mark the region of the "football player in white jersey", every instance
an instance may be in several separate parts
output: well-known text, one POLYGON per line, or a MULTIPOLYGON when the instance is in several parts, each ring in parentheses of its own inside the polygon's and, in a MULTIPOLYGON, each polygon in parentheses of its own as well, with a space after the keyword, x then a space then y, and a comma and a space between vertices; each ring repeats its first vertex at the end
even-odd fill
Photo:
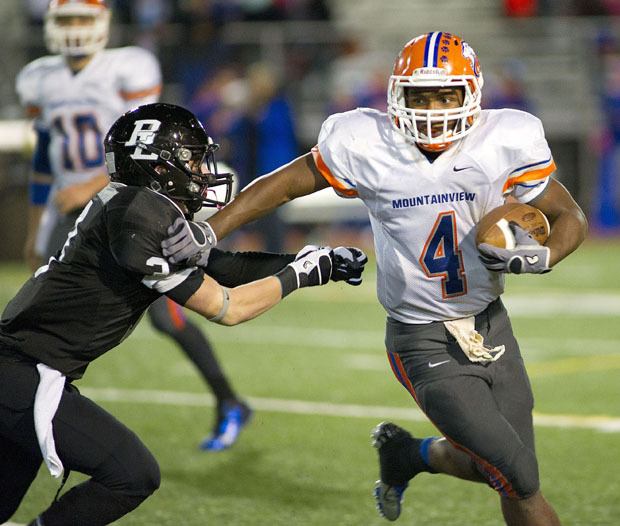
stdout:
POLYGON ((39 58, 25 66, 17 77, 16 88, 22 104, 30 116, 35 118, 36 144, 34 158, 28 238, 25 248, 27 259, 35 269, 66 236, 63 226, 67 222, 69 230, 75 219, 74 215, 108 182, 104 164, 103 136, 119 115, 139 105, 156 101, 161 91, 161 74, 157 59, 148 51, 138 47, 104 49, 108 39, 111 13, 103 0, 52 0, 48 9, 45 22, 45 41, 52 55, 39 58))
MULTIPOLYGON (((109 182, 105 167, 103 137, 114 121, 129 109, 159 100, 162 81, 158 59, 147 50, 135 46, 107 49, 111 13, 104 0, 51 0, 45 22, 45 40, 52 55, 40 58, 25 66, 17 77, 16 88, 22 103, 30 116, 34 118, 37 139, 33 160, 33 173, 30 186, 30 206, 25 255, 33 271, 60 250, 82 209, 99 190, 109 182)), ((170 299, 163 297, 148 309, 149 318, 156 329, 171 337, 194 363, 216 398, 217 407, 213 430, 199 446, 205 451, 218 451, 232 446, 251 415, 251 410, 232 388, 215 355, 210 343, 197 325, 186 317, 182 308, 170 299)))
MULTIPOLYGON (((511 526, 558 525, 559 517, 540 491, 532 421, 533 397, 521 355, 501 299, 505 273, 546 273, 581 244, 588 228, 584 214, 565 188, 551 176, 556 168, 539 119, 527 113, 514 110, 481 110, 482 75, 476 54, 466 42, 448 32, 432 32, 413 39, 402 48, 389 80, 387 113, 361 108, 329 117, 321 127, 317 146, 307 154, 265 176, 241 192, 234 201, 201 225, 215 240, 283 203, 330 186, 342 197, 362 199, 368 210, 374 236, 378 273, 378 298, 387 312, 386 341, 389 361, 395 375, 443 436, 418 439, 393 423, 380 423, 373 432, 373 443, 379 452, 380 476, 374 492, 379 513, 391 521, 399 518, 403 494, 410 480, 419 472, 442 473, 473 481, 486 482, 499 493, 504 521, 511 526), (515 227, 516 246, 506 251, 487 247, 482 255, 475 245, 475 225, 488 212, 509 197, 539 208, 551 222, 551 233, 544 247, 515 227)), ((201 250, 188 244, 183 251, 172 251, 164 240, 164 253, 173 261, 201 250)))

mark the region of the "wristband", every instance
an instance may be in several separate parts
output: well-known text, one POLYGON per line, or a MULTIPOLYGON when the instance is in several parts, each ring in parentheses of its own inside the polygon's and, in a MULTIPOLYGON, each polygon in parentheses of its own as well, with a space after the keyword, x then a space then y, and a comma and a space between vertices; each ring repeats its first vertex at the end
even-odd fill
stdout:
POLYGON ((288 265, 274 276, 280 280, 282 291, 282 298, 283 298, 298 288, 299 286, 297 274, 291 266, 288 265))

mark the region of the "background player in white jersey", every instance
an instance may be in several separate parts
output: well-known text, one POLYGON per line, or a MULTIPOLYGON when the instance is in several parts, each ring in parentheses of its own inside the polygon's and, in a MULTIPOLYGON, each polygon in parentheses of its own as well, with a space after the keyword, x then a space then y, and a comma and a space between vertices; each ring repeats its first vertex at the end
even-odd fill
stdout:
MULTIPOLYGON (((374 488, 378 511, 391 521, 401 514, 401 499, 410 479, 420 472, 443 473, 471 481, 486 482, 499 493, 505 523, 515 526, 558 525, 559 517, 541 494, 532 421, 533 397, 521 355, 501 299, 505 272, 544 274, 581 244, 588 226, 581 210, 560 182, 550 177, 556 168, 539 120, 530 114, 513 110, 480 110, 483 79, 477 57, 470 46, 452 33, 434 32, 414 38, 401 51, 389 80, 387 114, 363 108, 329 117, 322 126, 316 147, 308 154, 258 180, 201 227, 221 238, 233 229, 290 200, 332 186, 341 197, 358 197, 367 205, 373 231, 378 270, 378 296, 387 313, 386 343, 389 360, 395 375, 443 435, 419 440, 395 424, 384 422, 373 431, 373 442, 379 453, 380 479, 374 488), (517 245, 511 251, 488 248, 482 259, 475 243, 475 225, 485 214, 509 197, 538 207, 551 221, 551 233, 544 247, 516 228, 517 245)), ((176 253, 164 241, 164 252, 173 260, 192 254, 191 244, 176 253)))
MULTIPOLYGON (((33 174, 30 189, 30 207, 25 255, 33 271, 60 250, 82 209, 98 191, 109 182, 104 163, 103 136, 117 117, 132 108, 158 100, 161 90, 161 76, 159 62, 149 51, 136 47, 105 49, 108 38, 111 13, 103 0, 51 0, 45 22, 45 37, 49 50, 55 55, 42 57, 25 66, 17 78, 17 88, 21 101, 35 121, 37 139, 33 162, 33 174)), ((149 318, 156 329, 173 338, 195 365, 214 394, 217 403, 216 416, 212 432, 200 445, 204 450, 221 450, 231 446, 250 417, 252 410, 236 394, 219 364, 210 344, 198 326, 188 319, 180 306, 163 296, 148 310, 149 318)))

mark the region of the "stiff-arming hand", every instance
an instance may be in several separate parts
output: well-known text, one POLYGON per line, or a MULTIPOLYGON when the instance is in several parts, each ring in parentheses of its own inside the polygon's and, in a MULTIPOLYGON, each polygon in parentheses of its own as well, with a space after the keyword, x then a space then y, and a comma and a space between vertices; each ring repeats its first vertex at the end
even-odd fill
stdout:
POLYGON ((545 273, 552 270, 549 266, 550 248, 541 245, 516 223, 510 221, 509 226, 515 238, 515 247, 510 249, 498 248, 486 243, 481 243, 478 247, 481 254, 480 258, 484 265, 490 270, 500 272, 519 274, 524 273, 545 273))
POLYGON ((175 221, 168 229, 168 233, 169 237, 162 241, 161 244, 163 255, 167 257, 169 262, 177 264, 183 262, 191 266, 206 266, 207 264, 210 250, 216 245, 217 241, 215 234, 207 222, 197 222, 189 221, 179 217, 175 221))
POLYGON ((344 247, 340 246, 333 249, 333 269, 331 277, 332 281, 345 281, 348 285, 359 286, 362 282, 362 275, 364 267, 368 260, 366 254, 361 250, 355 247, 344 247))

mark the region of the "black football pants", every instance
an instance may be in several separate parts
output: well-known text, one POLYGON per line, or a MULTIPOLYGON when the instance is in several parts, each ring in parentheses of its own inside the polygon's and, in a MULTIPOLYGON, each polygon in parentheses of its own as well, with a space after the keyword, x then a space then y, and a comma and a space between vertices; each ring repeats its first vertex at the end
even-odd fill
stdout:
MULTIPOLYGON (((79 393, 75 387, 67 383, 53 422, 53 429, 57 452, 65 469, 89 475, 90 479, 70 489, 41 514, 45 526, 93 526, 109 524, 131 511, 159 487, 160 475, 156 460, 135 434, 106 411, 79 393)), ((12 361, 0 356, 0 524, 9 520, 16 510, 38 472, 42 459, 34 429, 33 416, 34 396, 39 379, 35 364, 12 361)))

